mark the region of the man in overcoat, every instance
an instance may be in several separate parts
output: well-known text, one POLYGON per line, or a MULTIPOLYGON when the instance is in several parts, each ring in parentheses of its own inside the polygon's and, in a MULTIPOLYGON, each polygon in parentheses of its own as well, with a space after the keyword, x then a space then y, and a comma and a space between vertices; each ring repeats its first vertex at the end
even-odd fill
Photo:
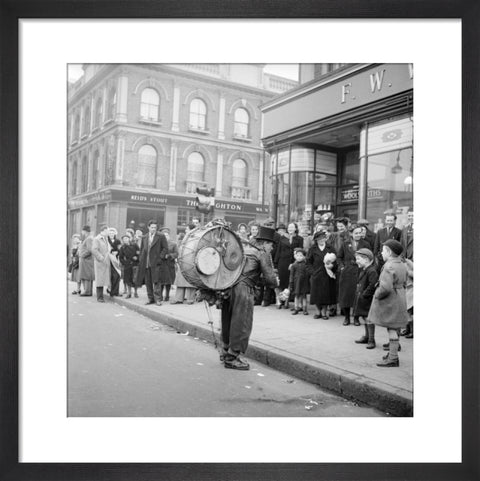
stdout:
POLYGON ((398 217, 393 213, 387 213, 385 216, 385 228, 380 229, 376 234, 374 245, 374 254, 376 258, 378 271, 380 271, 384 263, 382 255, 382 247, 385 242, 390 239, 397 240, 399 243, 401 235, 401 230, 394 226, 398 217))
POLYGON ((382 251, 382 255, 385 262, 379 277, 379 283, 376 289, 370 310, 368 316, 369 321, 376 325, 387 328, 389 336, 389 353, 376 365, 380 367, 399 367, 399 359, 398 355, 399 347, 398 328, 404 328, 409 320, 407 311, 406 294, 405 289, 407 278, 407 268, 404 260, 400 257, 403 251, 401 244, 397 240, 389 239, 383 244, 382 251))
POLYGON ((100 228, 100 233, 93 239, 92 250, 94 258, 94 265, 97 300, 99 302, 105 302, 103 288, 110 286, 110 264, 111 266, 109 251, 110 253, 110 246, 108 242, 108 226, 103 224, 100 228))
POLYGON ((258 282, 260 275, 262 275, 266 286, 273 288, 278 287, 278 279, 274 271, 271 255, 275 231, 271 228, 260 226, 256 239, 255 245, 247 243, 243 244, 244 248, 245 262, 241 275, 230 291, 230 296, 223 301, 221 316, 223 349, 222 359, 226 368, 241 370, 249 370, 249 364, 239 356, 247 349, 252 328, 254 308, 255 286, 258 282))
POLYGON ((153 304, 162 305, 161 280, 166 277, 167 266, 165 260, 168 253, 168 243, 166 237, 162 234, 158 232, 158 224, 156 220, 150 220, 148 224, 148 233, 142 239, 137 277, 137 286, 141 286, 145 283, 147 290, 148 300, 146 304, 153 304))
POLYGON ((83 292, 79 295, 83 297, 88 296, 92 296, 92 283, 95 277, 94 272, 94 260, 92 253, 93 235, 92 237, 90 226, 86 225, 81 230, 82 241, 78 251, 79 259, 79 272, 78 277, 81 281, 83 285, 83 292))

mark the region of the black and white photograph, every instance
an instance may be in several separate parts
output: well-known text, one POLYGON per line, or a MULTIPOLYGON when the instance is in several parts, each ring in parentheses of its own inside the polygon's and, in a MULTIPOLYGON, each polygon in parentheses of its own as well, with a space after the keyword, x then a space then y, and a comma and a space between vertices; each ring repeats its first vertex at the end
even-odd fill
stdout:
POLYGON ((117 5, 66 0, 44 5, 6 0, 2 22, 1 158, 5 163, 1 194, 5 207, 0 254, 5 265, 1 361, 2 448, 0 478, 5 479, 180 480, 434 480, 473 479, 478 471, 478 329, 475 320, 479 272, 474 233, 478 223, 478 168, 472 143, 478 143, 478 30, 472 26, 480 11, 470 0, 414 5, 402 0, 394 6, 318 3, 238 5, 232 18, 223 3, 160 2, 117 5))
POLYGON ((68 63, 67 76, 67 250, 65 265, 67 308, 67 417, 414 417, 414 137, 414 63, 68 63))

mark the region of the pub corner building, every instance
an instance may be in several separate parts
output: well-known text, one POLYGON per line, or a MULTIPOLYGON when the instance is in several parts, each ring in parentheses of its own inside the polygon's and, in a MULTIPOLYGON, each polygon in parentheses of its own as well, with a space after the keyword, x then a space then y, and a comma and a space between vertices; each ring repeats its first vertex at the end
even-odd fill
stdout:
POLYGON ((397 215, 397 227, 407 224, 407 212, 413 209, 413 64, 345 64, 333 71, 325 72, 325 64, 300 64, 300 86, 264 104, 261 108, 263 115, 263 146, 269 154, 271 178, 271 214, 277 223, 298 222, 301 232, 309 232, 323 215, 350 218, 353 222, 360 218, 367 218, 373 231, 383 227, 384 214, 392 212, 397 215))

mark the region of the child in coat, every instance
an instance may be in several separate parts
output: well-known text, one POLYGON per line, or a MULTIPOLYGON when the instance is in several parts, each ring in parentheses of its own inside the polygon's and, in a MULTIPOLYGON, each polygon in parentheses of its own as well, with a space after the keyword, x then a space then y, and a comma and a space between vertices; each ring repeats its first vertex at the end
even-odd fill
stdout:
POLYGON ((308 315, 307 306, 307 294, 309 290, 309 278, 307 270, 306 257, 306 253, 304 249, 300 248, 294 248, 294 254, 295 262, 290 266, 289 289, 290 293, 294 293, 294 309, 292 314, 296 316, 301 309, 304 315, 308 315))
POLYGON ((375 338, 375 325, 368 320, 368 315, 371 305, 378 280, 378 275, 377 270, 374 264, 374 254, 370 249, 362 248, 355 252, 355 259, 359 269, 359 274, 357 282, 356 293, 353 310, 356 317, 363 320, 365 328, 365 334, 359 339, 354 342, 358 344, 367 344, 366 349, 372 349, 376 347, 375 338))
POLYGON ((383 367, 399 367, 399 359, 398 355, 399 347, 398 329, 405 327, 409 319, 407 309, 405 287, 407 279, 407 268, 401 256, 403 249, 402 245, 396 240, 390 239, 383 243, 381 254, 384 262, 379 278, 379 282, 375 292, 371 307, 367 318, 374 324, 387 328, 389 336, 388 353, 376 366, 383 367))

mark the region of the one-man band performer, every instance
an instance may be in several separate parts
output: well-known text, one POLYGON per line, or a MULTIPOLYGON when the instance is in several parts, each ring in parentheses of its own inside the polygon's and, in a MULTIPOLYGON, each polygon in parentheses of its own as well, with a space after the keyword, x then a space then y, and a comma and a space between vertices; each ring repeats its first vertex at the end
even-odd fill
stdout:
POLYGON ((264 226, 259 226, 259 231, 255 240, 255 246, 247 242, 242 244, 244 248, 245 262, 241 275, 230 291, 230 296, 225 299, 222 305, 221 317, 223 349, 220 359, 224 362, 225 368, 241 370, 249 370, 249 364, 239 356, 245 353, 248 346, 249 339, 252 329, 254 306, 254 289, 262 275, 266 286, 274 288, 278 286, 278 279, 274 271, 271 255, 274 240, 275 230, 264 226))

